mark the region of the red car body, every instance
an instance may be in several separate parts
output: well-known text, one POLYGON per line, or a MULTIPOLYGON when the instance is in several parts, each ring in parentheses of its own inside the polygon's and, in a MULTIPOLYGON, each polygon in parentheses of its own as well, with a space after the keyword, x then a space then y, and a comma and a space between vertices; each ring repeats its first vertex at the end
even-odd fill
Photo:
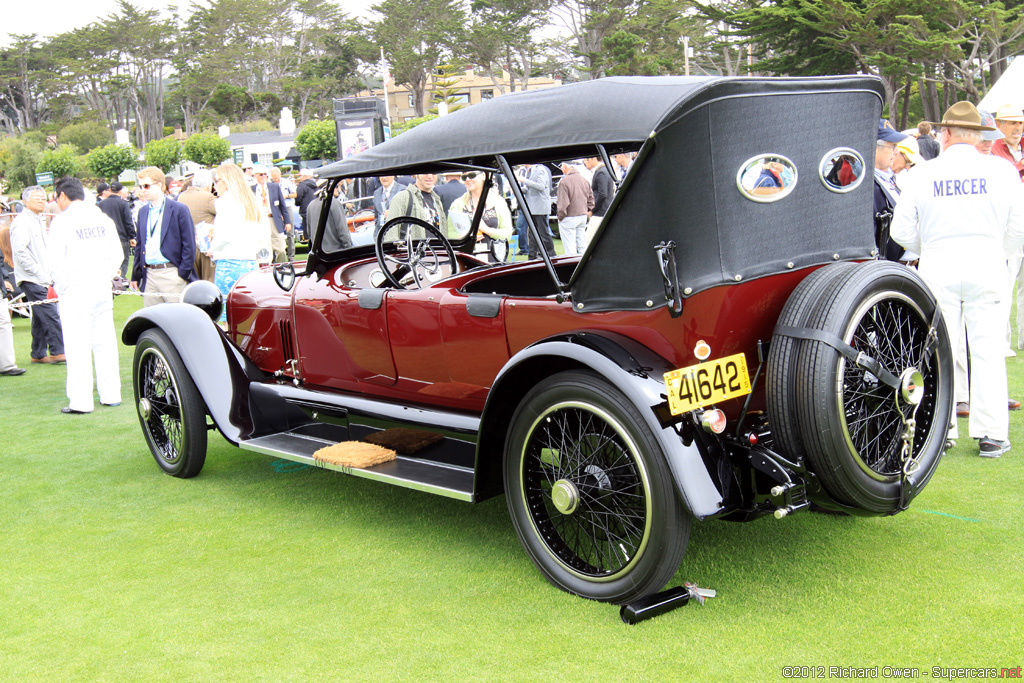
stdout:
MULTIPOLYGON (((870 170, 882 89, 873 78, 747 79, 705 78, 614 78, 506 96, 455 113, 320 170, 329 182, 325 202, 343 178, 471 169, 485 178, 484 193, 501 179, 519 207, 527 204, 511 166, 555 161, 637 150, 637 157, 583 255, 491 264, 475 253, 484 207, 479 201, 467 234, 446 231, 440 216, 388 218, 371 246, 325 251, 326 209, 301 274, 289 263, 242 276, 227 298, 227 330, 214 324, 224 302, 209 282, 192 285, 181 303, 145 308, 128 320, 122 339, 136 346, 134 388, 142 432, 157 463, 168 474, 188 479, 200 473, 205 459, 207 416, 224 437, 241 448, 471 502, 504 493, 517 535, 540 572, 557 587, 597 600, 624 603, 648 595, 670 580, 684 553, 692 519, 747 520, 771 514, 780 519, 813 504, 854 515, 888 515, 905 509, 931 478, 945 448, 952 398, 950 343, 931 292, 912 269, 874 259, 870 170), (381 440, 393 444, 391 460, 364 467, 325 459, 325 449, 381 440), (769 188, 757 182, 767 167, 778 181, 769 188)), ((526 218, 534 240, 546 227, 526 218)))

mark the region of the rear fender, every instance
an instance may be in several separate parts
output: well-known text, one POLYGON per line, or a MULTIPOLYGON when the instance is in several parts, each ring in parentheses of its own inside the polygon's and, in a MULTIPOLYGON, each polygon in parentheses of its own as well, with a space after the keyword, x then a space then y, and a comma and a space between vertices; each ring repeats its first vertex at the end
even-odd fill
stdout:
POLYGON ((224 331, 202 310, 192 305, 180 303, 167 303, 138 310, 128 319, 122 332, 122 342, 127 345, 135 345, 142 333, 149 329, 158 328, 170 339, 205 402, 206 408, 218 428, 227 439, 235 444, 251 435, 254 429, 250 405, 249 382, 264 380, 265 374, 250 361, 227 337, 224 331))
POLYGON ((560 335, 531 345, 513 356, 501 371, 493 384, 484 408, 477 454, 477 471, 478 493, 483 496, 500 492, 503 451, 512 413, 526 392, 540 380, 557 372, 572 369, 589 369, 613 384, 635 405, 666 456, 681 499, 695 518, 702 519, 721 513, 726 503, 703 462, 696 439, 688 447, 670 424, 663 374, 673 369, 668 362, 634 340, 615 333, 587 331, 560 335))

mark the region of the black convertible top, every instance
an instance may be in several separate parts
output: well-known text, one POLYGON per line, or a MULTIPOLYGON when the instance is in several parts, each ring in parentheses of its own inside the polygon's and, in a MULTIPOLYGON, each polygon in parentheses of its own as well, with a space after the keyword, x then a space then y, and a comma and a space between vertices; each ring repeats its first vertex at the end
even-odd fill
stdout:
POLYGON ((831 76, 810 78, 692 77, 615 77, 501 96, 424 124, 364 152, 321 169, 320 176, 330 178, 429 172, 466 165, 499 169, 499 154, 511 165, 596 156, 596 144, 611 152, 641 149, 638 156, 568 284, 576 311, 639 310, 666 305, 666 289, 657 246, 669 242, 675 243, 676 275, 684 298, 711 287, 839 260, 867 259, 875 255, 871 169, 883 94, 881 80, 867 76, 831 76), (781 201, 761 202, 744 197, 737 187, 740 168, 762 154, 790 159, 799 175, 781 201), (823 162, 845 148, 861 156, 863 181, 840 192, 830 191, 818 174, 823 162))
POLYGON ((526 161, 541 151, 562 148, 588 148, 587 156, 594 155, 593 144, 623 145, 634 149, 654 131, 660 119, 677 104, 714 79, 710 77, 670 77, 662 78, 618 77, 583 82, 545 89, 524 91, 501 96, 454 112, 412 129, 393 139, 340 162, 319 169, 318 175, 326 177, 373 174, 445 161, 468 162, 494 167, 493 156, 502 153, 514 164, 526 161))
POLYGON ((410 169, 422 172, 444 168, 446 162, 496 167, 493 155, 504 154, 511 164, 595 155, 594 144, 604 144, 610 153, 627 149, 636 150, 646 139, 671 124, 684 110, 718 97, 762 95, 788 91, 802 92, 861 89, 883 94, 881 83, 872 77, 848 76, 806 78, 692 77, 612 77, 508 94, 459 110, 429 122, 352 157, 320 168, 317 175, 326 178, 399 174, 410 169))

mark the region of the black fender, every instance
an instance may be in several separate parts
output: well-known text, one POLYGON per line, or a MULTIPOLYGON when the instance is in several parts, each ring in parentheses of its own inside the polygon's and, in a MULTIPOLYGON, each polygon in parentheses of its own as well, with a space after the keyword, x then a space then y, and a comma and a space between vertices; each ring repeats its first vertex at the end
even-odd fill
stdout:
POLYGON ((205 402, 206 408, 216 426, 227 439, 236 445, 253 433, 255 427, 250 406, 249 383, 263 379, 266 375, 247 358, 228 338, 224 331, 202 310, 190 304, 178 303, 168 303, 141 309, 132 314, 127 321, 121 335, 123 343, 130 346, 135 345, 142 333, 151 328, 159 328, 171 341, 205 402))
POLYGON ((483 411, 477 453, 477 470, 478 492, 483 495, 496 492, 493 487, 501 487, 501 464, 505 441, 514 408, 522 397, 539 379, 567 369, 590 369, 610 382, 634 403, 665 454, 680 498, 694 517, 704 519, 721 513, 726 505, 723 497, 704 463, 696 439, 685 445, 669 417, 663 374, 674 369, 666 360, 634 340, 619 334, 605 331, 580 331, 559 335, 537 342, 515 354, 501 370, 491 388, 483 411))

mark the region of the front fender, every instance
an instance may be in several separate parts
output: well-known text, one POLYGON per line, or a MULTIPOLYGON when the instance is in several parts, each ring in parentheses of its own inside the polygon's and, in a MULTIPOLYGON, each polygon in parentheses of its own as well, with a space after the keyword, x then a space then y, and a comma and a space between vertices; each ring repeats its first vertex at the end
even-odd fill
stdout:
POLYGON ((539 379, 559 371, 576 368, 590 369, 614 385, 636 406, 666 456, 680 497, 694 517, 702 519, 721 513, 725 504, 721 493, 707 470, 695 440, 686 446, 673 426, 664 424, 659 416, 668 417, 663 374, 673 368, 667 361, 634 340, 615 333, 599 331, 564 334, 531 345, 513 356, 500 372, 491 388, 482 416, 482 433, 478 446, 477 465, 484 481, 500 471, 505 439, 513 410, 518 401, 539 379))
POLYGON ((253 433, 253 422, 249 398, 249 383, 264 379, 264 374, 229 340, 223 330, 199 308, 185 303, 169 303, 140 309, 131 315, 122 331, 122 342, 127 345, 135 345, 143 332, 152 328, 158 328, 170 339, 200 393, 215 424, 227 439, 236 444, 253 433))

